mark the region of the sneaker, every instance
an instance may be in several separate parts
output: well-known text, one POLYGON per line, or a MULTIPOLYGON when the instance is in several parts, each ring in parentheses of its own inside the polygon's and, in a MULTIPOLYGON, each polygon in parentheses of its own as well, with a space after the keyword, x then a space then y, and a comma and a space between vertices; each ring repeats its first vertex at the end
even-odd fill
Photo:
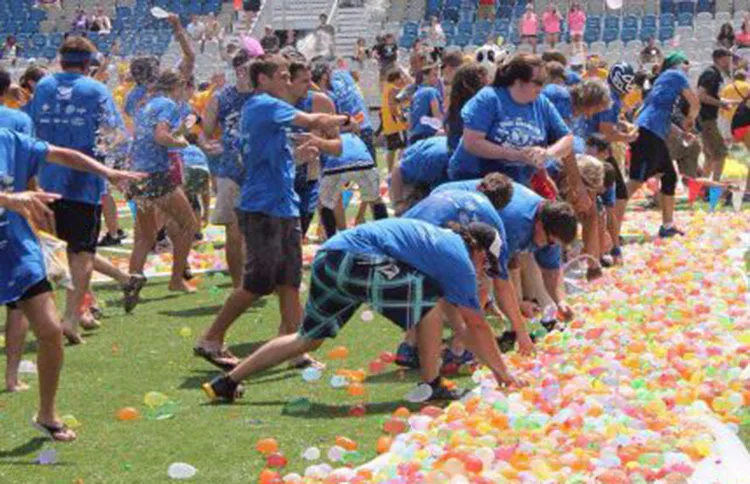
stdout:
POLYGON ((210 382, 204 383, 201 387, 211 401, 215 402, 224 401, 222 402, 232 403, 235 399, 243 397, 244 391, 244 387, 240 384, 235 382, 227 376, 220 376, 215 378, 210 382))
POLYGON ((127 284, 122 287, 124 299, 123 304, 126 313, 130 313, 137 305, 140 301, 139 294, 142 289, 145 285, 147 280, 145 276, 138 274, 133 274, 130 278, 127 284))
POLYGON ((685 236, 684 232, 680 230, 673 226, 667 228, 662 225, 659 230, 658 235, 661 238, 669 238, 678 235, 685 236))
POLYGON ((454 388, 449 388, 445 386, 442 378, 441 377, 437 384, 431 384, 432 390, 432 394, 429 398, 429 401, 457 401, 467 394, 468 390, 456 387, 454 388))
POLYGON ((458 355, 451 350, 450 348, 446 348, 443 354, 443 365, 449 365, 454 364, 460 366, 473 363, 475 360, 474 354, 467 350, 464 350, 462 354, 458 355))
POLYGON ((557 319, 552 319, 547 321, 541 321, 540 324, 549 332, 556 330, 561 332, 565 331, 566 327, 565 323, 560 323, 557 319))
POLYGON ((98 242, 98 246, 103 247, 108 247, 121 245, 122 241, 119 236, 113 236, 107 232, 98 242))
POLYGON ((188 267, 184 270, 183 275, 183 279, 187 281, 193 280, 194 276, 191 269, 188 267))
POLYGON ((614 260, 612 256, 608 254, 604 254, 600 259, 600 265, 604 268, 611 268, 614 264, 614 260))
POLYGON ((420 369, 420 364, 416 346, 412 346, 405 342, 403 342, 398 346, 395 363, 400 366, 413 369, 420 369))

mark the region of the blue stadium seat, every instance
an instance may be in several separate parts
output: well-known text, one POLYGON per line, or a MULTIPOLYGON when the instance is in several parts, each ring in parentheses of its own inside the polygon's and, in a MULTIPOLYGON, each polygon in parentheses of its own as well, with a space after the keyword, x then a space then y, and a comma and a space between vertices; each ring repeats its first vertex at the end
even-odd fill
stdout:
POLYGON ((676 9, 676 8, 675 4, 673 0, 661 0, 660 5, 660 11, 662 14, 667 13, 674 13, 676 9))
POLYGON ((620 24, 620 17, 616 16, 612 16, 610 15, 605 18, 604 24, 604 28, 607 29, 617 29, 619 32, 620 24))
POLYGON ((595 42, 600 40, 601 36, 601 30, 597 28, 587 28, 584 33, 584 42, 589 43, 595 42))
POLYGON ((406 22, 403 26, 402 31, 403 35, 412 35, 416 36, 417 35, 419 31, 419 27, 417 23, 415 22, 406 22))
POLYGON ((512 14, 513 18, 520 18, 525 12, 525 5, 515 5, 517 6, 513 7, 512 14))
POLYGON ((651 28, 656 29, 657 25, 657 20, 655 15, 647 14, 642 17, 641 22, 641 28, 651 28))
POLYGON ((494 27, 495 31, 502 30, 508 30, 510 26, 510 22, 509 19, 505 18, 499 18, 495 20, 495 24, 494 27))
POLYGON ((677 25, 682 27, 689 26, 693 26, 693 14, 690 12, 683 12, 678 15, 677 21, 677 25))
POLYGON ((620 33, 618 29, 610 28, 609 29, 605 29, 603 33, 602 40, 607 43, 614 41, 618 39, 620 33))
POLYGON ((446 8, 443 12, 443 18, 447 20, 454 21, 452 22, 457 23, 459 19, 459 12, 457 8, 446 8))
POLYGON ((699 13, 705 12, 712 13, 712 7, 711 0, 698 0, 696 8, 696 12, 699 13))
POLYGON ((675 34, 675 30, 674 27, 669 26, 665 26, 665 27, 660 28, 658 36, 659 40, 663 42, 663 41, 668 40, 673 38, 675 34))
POLYGON ((463 32, 464 33, 459 33, 456 37, 455 41, 457 46, 464 47, 469 44, 471 40, 471 36, 469 33, 463 32))
POLYGON ((620 37, 623 42, 629 42, 635 40, 638 32, 637 29, 629 28, 624 28, 621 33, 621 37, 620 37))
POLYGON ((638 37, 641 41, 646 42, 652 37, 656 38, 657 37, 657 33, 656 28, 650 27, 645 27, 640 30, 639 37, 638 37))
POLYGON ((637 31, 639 23, 638 17, 637 17, 633 15, 628 15, 623 18, 623 28, 636 29, 637 31))
POLYGON ((451 35, 455 35, 456 31, 456 25, 454 22, 445 20, 441 22, 441 25, 446 36, 451 35))
POLYGON ((462 8, 459 13, 459 22, 473 22, 474 20, 475 12, 473 8, 462 8))
POLYGON ((54 47, 50 46, 45 48, 42 52, 40 52, 41 56, 51 61, 57 56, 57 49, 54 47))
POLYGON ((602 20, 600 16, 596 15, 591 15, 586 18, 586 28, 601 28, 601 24, 602 20))
POLYGON ((488 34, 493 31, 493 24, 486 20, 481 20, 475 23, 475 32, 480 32, 488 34))
POLYGON ((416 40, 416 36, 404 35, 400 37, 399 43, 399 47, 406 49, 410 49, 413 45, 415 40, 416 40))
POLYGON ((460 22, 457 27, 457 32, 460 34, 467 34, 471 35, 473 32, 473 23, 469 22, 460 22))
POLYGON ((674 14, 670 13, 662 13, 659 18, 659 27, 672 26, 674 26, 675 22, 675 18, 674 14))
POLYGON ((696 6, 695 1, 681 1, 676 4, 677 10, 678 15, 685 13, 693 14, 695 10, 696 6))
POLYGON ((46 35, 42 34, 38 34, 33 37, 32 42, 35 47, 40 48, 41 48, 47 45, 47 39, 46 35))
POLYGON ((478 31, 479 32, 475 32, 472 38, 471 43, 474 45, 482 45, 486 42, 489 37, 489 33, 488 32, 484 32, 478 31))

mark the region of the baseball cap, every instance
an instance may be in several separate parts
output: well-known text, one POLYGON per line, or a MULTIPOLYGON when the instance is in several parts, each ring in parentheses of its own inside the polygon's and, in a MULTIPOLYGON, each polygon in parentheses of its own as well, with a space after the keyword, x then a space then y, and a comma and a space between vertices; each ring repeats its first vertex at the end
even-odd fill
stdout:
POLYGON ((498 232, 491 226, 482 222, 471 222, 467 227, 469 232, 485 251, 488 261, 488 268, 486 272, 488 276, 493 278, 500 276, 499 259, 502 246, 502 240, 498 232))
POLYGON ((689 60, 685 53, 681 51, 676 51, 671 53, 666 57, 664 61, 663 68, 666 69, 682 64, 689 63, 689 60))

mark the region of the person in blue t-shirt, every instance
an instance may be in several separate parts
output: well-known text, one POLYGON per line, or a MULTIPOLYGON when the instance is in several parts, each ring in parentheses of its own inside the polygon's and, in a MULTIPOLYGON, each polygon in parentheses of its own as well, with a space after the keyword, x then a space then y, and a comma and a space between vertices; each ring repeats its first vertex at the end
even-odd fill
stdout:
POLYGON ((464 133, 458 148, 450 160, 449 174, 452 179, 471 179, 496 170, 522 184, 528 184, 532 175, 543 166, 544 160, 561 158, 571 153, 573 137, 552 103, 540 94, 546 80, 546 73, 543 62, 537 56, 529 54, 517 54, 507 63, 498 69, 492 86, 485 87, 463 107, 464 133))
POLYGON ((232 65, 237 79, 235 85, 226 86, 215 94, 209 102, 204 115, 202 125, 207 137, 212 138, 221 127, 221 143, 205 143, 202 149, 210 155, 219 157, 219 162, 213 168, 216 181, 216 197, 214 209, 211 215, 211 224, 224 226, 226 239, 225 256, 228 270, 232 280, 233 287, 237 288, 241 286, 244 257, 242 237, 238 224, 235 209, 239 200, 240 186, 244 177, 244 170, 240 156, 239 125, 242 107, 252 94, 249 73, 250 55, 242 48, 232 59, 232 65))
POLYGON ((619 238, 621 221, 617 213, 617 180, 620 175, 618 170, 608 161, 612 159, 611 146, 602 134, 594 134, 587 140, 586 153, 604 162, 604 187, 597 197, 597 206, 599 210, 600 222, 600 248, 611 246, 609 257, 604 253, 600 260, 602 267, 609 267, 613 264, 619 264, 623 261, 619 238), (603 233, 605 229, 609 237, 609 242, 603 233))
MULTIPOLYGON (((299 323, 299 290, 302 274, 302 258, 299 198, 294 190, 295 168, 295 155, 289 142, 289 130, 294 127, 327 132, 349 122, 350 116, 318 113, 307 113, 298 110, 283 100, 288 94, 290 77, 288 61, 278 55, 254 60, 249 69, 250 79, 255 90, 243 106, 240 124, 241 155, 245 170, 237 212, 239 226, 244 237, 246 262, 242 285, 231 294, 211 326, 201 335, 194 348, 195 354, 224 369, 233 367, 240 361, 223 347, 225 335, 230 326, 257 300, 275 291, 279 294, 281 318, 280 334, 294 333, 299 323)), ((304 134, 295 150, 298 157, 307 159, 318 154, 325 140, 312 134, 304 134)), ((304 355, 293 362, 298 366, 317 364, 311 357, 304 355)))
POLYGON ((23 111, 6 107, 2 105, 2 100, 8 92, 11 84, 11 78, 8 71, 0 67, 0 128, 6 128, 16 132, 29 135, 33 135, 34 129, 33 123, 30 117, 23 111))
MULTIPOLYGON (((342 153, 342 140, 339 136, 337 130, 333 129, 327 133, 318 132, 314 133, 322 139, 319 144, 320 154, 307 159, 296 155, 296 172, 294 188, 300 199, 300 219, 303 239, 305 238, 313 217, 319 205, 321 186, 320 180, 322 167, 324 168, 329 157, 339 157, 342 153)), ((310 68, 307 64, 293 61, 290 65, 290 73, 291 79, 288 99, 295 108, 308 113, 335 113, 335 105, 332 99, 325 94, 311 90, 312 85, 310 68)), ((307 132, 305 129, 293 127, 290 134, 292 138, 292 144, 296 146, 299 139, 298 134, 307 132)), ((321 220, 325 208, 321 206, 321 220)), ((334 232, 336 225, 334 220, 334 232)))
POLYGON ((396 216, 399 216, 420 200, 426 197, 432 188, 448 180, 447 170, 450 157, 446 136, 435 136, 418 142, 411 145, 404 151, 401 159, 392 172, 390 179, 390 197, 396 216))
POLYGON ((425 118, 431 118, 435 124, 442 124, 443 118, 443 98, 437 88, 440 82, 439 70, 439 66, 435 64, 425 66, 422 70, 423 83, 418 87, 411 100, 409 116, 409 129, 408 134, 409 144, 412 144, 420 140, 428 138, 436 134, 439 129, 425 122, 425 118))
MULTIPOLYGON (((149 253, 157 240, 157 235, 164 222, 158 218, 159 212, 172 222, 166 224, 173 247, 172 271, 168 287, 170 291, 190 293, 196 291, 184 279, 188 265, 187 259, 199 225, 195 217, 188 198, 171 171, 170 149, 185 149, 189 144, 185 138, 188 128, 180 119, 177 102, 184 97, 185 81, 179 73, 166 69, 159 76, 154 87, 154 93, 143 108, 136 112, 134 121, 135 127, 132 154, 132 169, 148 173, 147 179, 131 186, 130 193, 137 205, 134 247, 130 259, 130 274, 142 274, 149 253)), ((144 285, 141 283, 126 287, 124 291, 124 304, 126 312, 131 312, 139 302, 139 294, 144 285)))
POLYGON ((252 375, 321 346, 326 339, 335 338, 340 330, 364 302, 404 330, 415 328, 418 336, 422 385, 429 385, 428 400, 457 400, 464 392, 448 389, 439 375, 439 361, 444 318, 481 361, 491 369, 499 385, 522 385, 506 368, 491 327, 483 317, 477 289, 477 274, 484 271, 485 263, 496 268, 501 244, 498 233, 489 225, 477 221, 463 228, 456 223, 448 230, 420 220, 400 219, 387 219, 364 224, 338 234, 321 247, 313 262, 309 296, 299 332, 278 337, 265 344, 229 373, 203 385, 204 392, 213 400, 233 401, 241 391, 240 382, 252 375))
MULTIPOLYGON (((491 279, 494 297, 500 308, 507 316, 517 334, 521 353, 527 354, 534 348, 521 314, 515 289, 509 279, 508 268, 509 256, 504 226, 498 212, 504 208, 512 197, 513 185, 510 179, 500 173, 492 173, 475 183, 474 190, 451 189, 438 189, 404 214, 404 218, 412 218, 430 222, 439 226, 445 226, 449 221, 465 225, 473 221, 485 222, 497 230, 502 243, 498 266, 487 272, 491 279)), ((407 333, 407 339, 399 348, 396 362, 406 367, 415 361, 416 352, 413 348, 416 340, 407 333)), ((445 363, 456 362, 462 364, 474 357, 470 354, 459 357, 463 351, 463 341, 454 338, 452 346, 447 351, 443 359, 445 363)), ((487 291, 481 290, 483 308, 488 306, 486 301, 487 291)), ((484 281, 480 281, 480 287, 484 286, 484 281)))
POLYGON ((659 237, 670 237, 683 234, 673 223, 675 202, 674 197, 677 181, 677 173, 666 143, 666 138, 671 126, 671 118, 674 106, 679 97, 683 96, 690 106, 683 128, 691 132, 700 108, 700 104, 697 94, 690 86, 686 73, 689 67, 689 61, 683 52, 675 52, 668 55, 664 60, 661 71, 651 90, 644 100, 643 106, 635 122, 638 127, 638 137, 630 146, 631 154, 629 179, 627 183, 628 193, 630 197, 649 179, 656 176, 661 176, 661 200, 662 224, 658 232, 659 237))
POLYGON ((456 150, 464 131, 464 124, 461 116, 461 112, 466 103, 478 93, 488 82, 488 73, 485 67, 474 63, 471 63, 460 66, 454 75, 452 81, 448 107, 445 119, 445 129, 448 140, 448 149, 451 154, 456 150))
MULTIPOLYGON (((499 213, 505 227, 511 268, 519 297, 523 294, 520 285, 521 262, 519 256, 523 253, 531 251, 542 273, 544 288, 537 288, 539 293, 544 289, 546 295, 556 304, 559 313, 568 321, 574 315, 561 292, 562 266, 562 258, 561 245, 568 245, 574 242, 577 236, 577 219, 571 206, 565 202, 551 202, 544 199, 526 187, 514 182, 512 199, 499 213)), ((480 179, 446 183, 435 189, 436 192, 453 189, 476 191, 480 179)), ((531 315, 530 305, 525 302, 521 306, 525 315, 531 315)))
POLYGON ((58 417, 56 409, 56 395, 63 358, 62 338, 64 331, 58 316, 50 283, 48 282, 43 253, 29 221, 51 218, 54 214, 47 205, 61 199, 61 194, 27 190, 28 182, 38 174, 44 163, 51 163, 103 177, 115 184, 137 179, 141 175, 114 170, 83 154, 69 149, 57 147, 31 137, 0 128, 0 267, 0 304, 20 310, 30 323, 32 329, 39 341, 37 360, 40 390, 40 408, 34 420, 35 426, 53 440, 69 442, 77 437, 58 417))
MULTIPOLYGON (((182 151, 182 160, 184 164, 184 187, 185 193, 192 208, 196 219, 201 221, 201 225, 204 227, 208 225, 210 208, 210 176, 207 156, 198 145, 198 137, 193 133, 186 135, 186 140, 191 144, 182 151)), ((199 241, 202 237, 200 230, 195 234, 199 241)))
POLYGON ((542 94, 552 103, 566 124, 570 125, 573 117, 572 106, 572 102, 570 90, 565 83, 565 69, 563 65, 556 61, 551 61, 546 63, 546 67, 548 75, 548 82, 542 90, 542 94))
MULTIPOLYGON (((45 77, 37 84, 34 96, 26 108, 34 123, 36 136, 51 143, 73 149, 103 161, 107 150, 99 147, 112 137, 118 137, 124 130, 124 125, 109 91, 105 85, 87 76, 97 47, 83 37, 68 36, 60 48, 60 64, 63 71, 45 77)), ((61 198, 52 204, 57 236, 67 243, 68 260, 74 289, 68 291, 64 319, 65 333, 73 344, 82 341, 77 330, 79 323, 86 328, 99 327, 94 318, 85 308, 84 297, 89 292, 101 220, 101 198, 104 193, 105 182, 101 177, 53 164, 42 164, 38 181, 41 188, 48 192, 60 194, 61 198)))

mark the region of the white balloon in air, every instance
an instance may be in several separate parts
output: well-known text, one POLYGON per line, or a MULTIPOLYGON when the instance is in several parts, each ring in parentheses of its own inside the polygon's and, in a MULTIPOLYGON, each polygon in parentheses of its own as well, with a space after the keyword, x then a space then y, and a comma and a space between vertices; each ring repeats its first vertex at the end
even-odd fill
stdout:
POLYGON ((160 7, 156 6, 152 8, 151 8, 150 12, 152 16, 158 19, 165 19, 171 15, 167 11, 160 7))
POLYGON ((623 0, 606 0, 607 7, 614 10, 622 8, 623 4, 623 0))

